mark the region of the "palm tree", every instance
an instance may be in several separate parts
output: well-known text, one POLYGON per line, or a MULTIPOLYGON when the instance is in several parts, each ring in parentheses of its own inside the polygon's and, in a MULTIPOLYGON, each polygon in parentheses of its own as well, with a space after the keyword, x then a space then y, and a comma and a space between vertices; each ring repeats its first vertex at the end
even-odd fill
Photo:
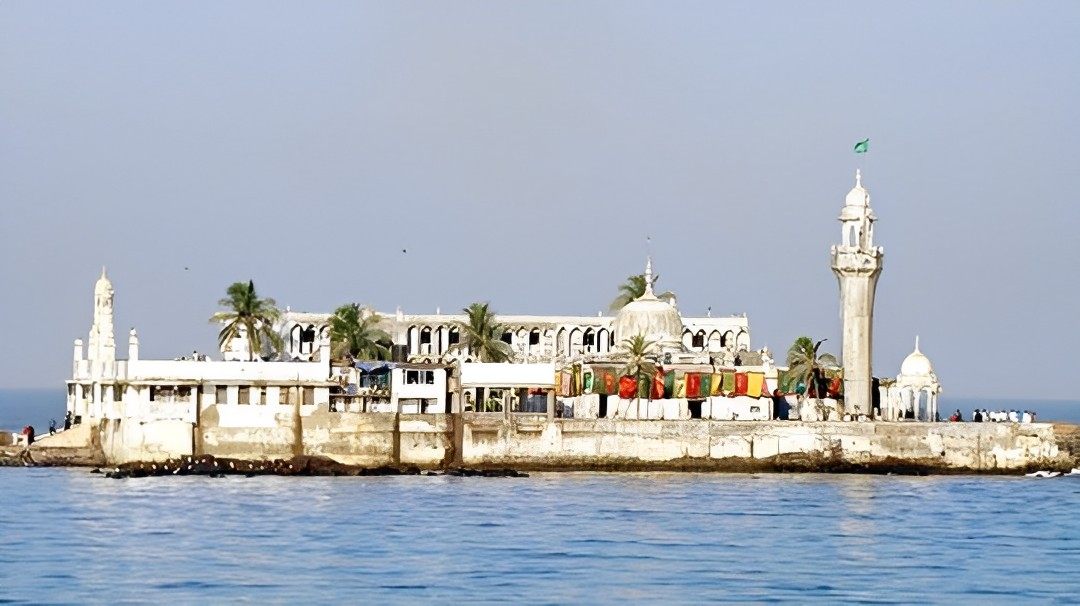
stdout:
POLYGON ((354 302, 338 307, 330 319, 331 356, 341 359, 347 354, 354 358, 373 360, 384 360, 390 358, 390 349, 386 343, 392 343, 390 335, 378 327, 382 317, 373 312, 364 314, 367 310, 354 302))
POLYGON ((260 298, 257 294, 253 283, 250 279, 246 284, 242 282, 235 282, 227 288, 227 296, 219 301, 219 305, 227 309, 213 314, 209 322, 223 325, 219 333, 219 346, 222 352, 231 341, 242 333, 247 335, 249 360, 254 360, 257 352, 261 355, 264 349, 270 348, 271 356, 282 350, 282 338, 274 331, 274 325, 279 319, 281 314, 272 298, 260 298))
POLYGON ((638 384, 638 389, 636 393, 636 406, 639 418, 641 417, 640 410, 640 394, 642 381, 646 381, 651 392, 651 382, 656 372, 656 343, 639 334, 623 340, 621 350, 617 355, 624 360, 624 367, 620 372, 621 376, 631 376, 635 378, 638 384))
POLYGON ((468 321, 460 324, 462 345, 482 362, 505 362, 510 360, 512 356, 512 351, 509 344, 503 341, 502 337, 506 330, 505 326, 497 322, 494 313, 490 309, 488 302, 481 303, 476 302, 463 309, 468 321))
MULTIPOLYGON (((610 306, 610 310, 615 313, 630 302, 642 296, 646 291, 646 278, 644 273, 628 276, 625 282, 619 286, 619 294, 612 302, 610 306)), ((669 291, 658 295, 658 298, 665 300, 675 295, 669 291)), ((656 273, 651 280, 654 286, 659 279, 660 275, 656 273)))
MULTIPOLYGON (((824 367, 837 367, 838 363, 834 355, 828 353, 818 354, 820 346, 826 339, 815 342, 809 336, 798 337, 788 351, 786 360, 790 377, 806 386, 806 391, 798 396, 801 404, 809 394, 812 385, 815 393, 815 404, 820 415, 824 413, 821 401, 821 396, 818 383, 824 367)), ((837 413, 842 414, 838 402, 837 413)))

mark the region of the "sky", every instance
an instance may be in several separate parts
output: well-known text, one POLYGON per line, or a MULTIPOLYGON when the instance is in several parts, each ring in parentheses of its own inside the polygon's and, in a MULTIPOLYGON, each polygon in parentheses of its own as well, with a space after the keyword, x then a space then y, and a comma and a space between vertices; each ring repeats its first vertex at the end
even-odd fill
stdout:
POLYGON ((1075 398, 1073 357, 1079 337, 1080 192, 1080 3, 1074 2, 403 2, 50 2, 8 0, 0 4, 0 311, 6 325, 0 356, 0 388, 60 386, 70 373, 71 343, 91 326, 93 284, 105 264, 115 287, 117 340, 123 354, 129 327, 138 327, 143 358, 215 350, 215 328, 206 321, 232 281, 253 279, 260 293, 296 310, 326 311, 353 300, 387 312, 450 312, 482 299, 504 314, 594 314, 607 307, 625 276, 641 272, 650 251, 664 291, 674 290, 683 315, 749 314, 753 345, 782 353, 800 334, 827 339, 824 349, 840 353, 839 289, 829 266, 829 247, 840 240, 838 213, 860 167, 878 219, 875 238, 886 251, 877 293, 873 363, 876 376, 894 376, 918 334, 949 396, 1075 398), (869 154, 852 154, 853 143, 869 137, 869 154))

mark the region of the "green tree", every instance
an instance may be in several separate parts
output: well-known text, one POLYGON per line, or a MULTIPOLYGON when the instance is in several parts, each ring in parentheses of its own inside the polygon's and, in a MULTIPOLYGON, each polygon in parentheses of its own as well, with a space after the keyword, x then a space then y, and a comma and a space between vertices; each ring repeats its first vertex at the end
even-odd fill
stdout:
POLYGON ((272 298, 259 298, 252 280, 245 283, 237 281, 227 288, 227 296, 219 301, 219 305, 227 309, 213 313, 209 322, 222 325, 218 339, 220 348, 224 350, 231 340, 243 333, 247 335, 249 360, 254 360, 257 354, 261 356, 266 349, 273 356, 280 352, 283 345, 281 337, 274 331, 274 325, 280 318, 281 314, 272 298))
MULTIPOLYGON (((619 294, 610 305, 610 311, 616 312, 629 303, 645 294, 646 290, 646 282, 645 273, 628 276, 625 282, 618 287, 619 294)), ((657 296, 661 299, 666 299, 675 295, 669 291, 657 296)), ((661 275, 657 274, 652 277, 652 284, 654 287, 660 276, 661 275)))
MULTIPOLYGON (((805 391, 798 396, 800 404, 808 397, 812 385, 814 390, 815 402, 819 415, 824 416, 826 412, 821 401, 820 391, 817 387, 822 375, 823 368, 839 366, 834 355, 827 353, 818 353, 821 346, 825 339, 815 342, 810 337, 802 336, 797 338, 787 352, 788 375, 790 380, 800 383, 806 387, 805 391)), ((838 400, 837 407, 838 416, 843 413, 838 400)))
POLYGON ((651 382, 657 370, 656 357, 656 343, 639 334, 623 340, 621 350, 617 355, 623 362, 624 366, 620 372, 621 376, 629 376, 635 378, 639 386, 636 395, 637 416, 641 419, 640 401, 641 385, 644 381, 651 392, 651 382))
POLYGON ((513 353, 509 344, 501 339, 507 328, 496 321, 495 314, 491 310, 488 302, 481 303, 477 302, 471 304, 463 310, 467 317, 466 322, 460 324, 462 342, 462 346, 475 356, 482 362, 505 362, 511 360, 513 353))
POLYGON ((338 307, 330 319, 331 354, 336 358, 343 358, 346 354, 356 359, 379 360, 389 359, 392 340, 389 334, 378 326, 382 318, 374 312, 370 312, 356 303, 350 303, 338 307))

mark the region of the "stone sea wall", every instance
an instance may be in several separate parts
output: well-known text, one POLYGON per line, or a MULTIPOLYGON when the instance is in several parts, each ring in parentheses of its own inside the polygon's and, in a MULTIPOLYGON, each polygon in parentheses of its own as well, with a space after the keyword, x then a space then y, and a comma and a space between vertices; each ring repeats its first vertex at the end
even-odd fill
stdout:
MULTIPOLYGON (((850 466, 912 465, 927 471, 1008 471, 1040 466, 1069 466, 1080 443, 1075 427, 1049 424, 972 423, 732 421, 707 420, 548 419, 545 415, 513 415, 469 413, 456 418, 452 415, 399 415, 391 413, 336 413, 320 407, 303 413, 290 406, 252 408, 240 416, 227 408, 211 406, 202 411, 198 426, 178 420, 140 421, 108 419, 45 438, 35 446, 35 453, 50 453, 63 463, 62 454, 78 448, 86 461, 97 461, 90 453, 111 464, 139 461, 159 461, 189 455, 255 460, 286 459, 298 456, 318 457, 354 466, 409 465, 431 468, 453 465, 561 470, 594 469, 691 469, 740 470, 839 468, 850 466)), ((66 463, 79 462, 69 456, 66 463)))

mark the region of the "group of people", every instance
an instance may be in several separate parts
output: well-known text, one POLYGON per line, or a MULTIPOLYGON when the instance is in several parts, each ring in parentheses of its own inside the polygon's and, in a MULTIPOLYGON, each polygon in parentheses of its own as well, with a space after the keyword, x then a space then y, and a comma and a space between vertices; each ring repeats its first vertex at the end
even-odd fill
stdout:
POLYGON ((972 417, 973 422, 1002 422, 1025 423, 1031 423, 1035 422, 1036 412, 1027 410, 1022 411, 1012 410, 1005 410, 989 411, 985 409, 974 409, 972 417))
MULTIPOLYGON (((1003 410, 991 411, 984 409, 973 409, 971 420, 974 422, 1001 422, 1024 423, 1031 423, 1035 422, 1036 413, 1032 411, 1003 410)), ((959 422, 964 421, 961 411, 958 408, 948 419, 952 422, 959 422)))

